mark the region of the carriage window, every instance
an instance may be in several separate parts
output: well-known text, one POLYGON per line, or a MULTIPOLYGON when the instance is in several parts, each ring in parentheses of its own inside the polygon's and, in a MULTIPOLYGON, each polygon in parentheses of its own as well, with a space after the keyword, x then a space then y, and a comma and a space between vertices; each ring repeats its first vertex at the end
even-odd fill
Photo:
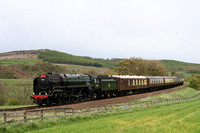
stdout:
POLYGON ((121 80, 121 87, 123 87, 123 80, 121 80))
POLYGON ((130 86, 130 80, 128 80, 128 86, 130 86))
POLYGON ((133 86, 133 82, 134 81, 130 80, 130 86, 133 86))

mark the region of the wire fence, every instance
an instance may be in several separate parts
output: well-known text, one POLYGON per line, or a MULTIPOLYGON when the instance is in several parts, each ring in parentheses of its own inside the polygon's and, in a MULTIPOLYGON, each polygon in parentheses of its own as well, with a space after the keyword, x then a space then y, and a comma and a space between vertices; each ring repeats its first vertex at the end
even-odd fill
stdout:
POLYGON ((52 118, 65 117, 65 118, 77 116, 84 116, 88 115, 106 113, 115 112, 118 110, 123 110, 133 108, 146 107, 150 107, 152 106, 165 104, 182 102, 187 101, 193 100, 199 97, 200 95, 200 94, 198 94, 191 97, 183 98, 170 99, 159 101, 146 101, 134 103, 123 104, 113 105, 103 106, 99 106, 83 108, 54 108, 35 110, 16 111, 12 111, 0 112, 1 117, 0 118, 0 125, 8 123, 19 122, 21 121, 26 122, 32 120, 40 119, 42 120, 48 118, 52 118))

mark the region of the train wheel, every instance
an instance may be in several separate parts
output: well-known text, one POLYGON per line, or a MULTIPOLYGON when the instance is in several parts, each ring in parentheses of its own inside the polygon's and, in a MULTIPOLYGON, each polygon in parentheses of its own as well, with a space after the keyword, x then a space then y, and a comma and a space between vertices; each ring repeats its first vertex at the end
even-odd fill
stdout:
POLYGON ((59 105, 62 104, 62 100, 61 97, 59 97, 56 99, 56 103, 59 105))
POLYGON ((63 94, 63 103, 67 104, 68 103, 71 101, 71 96, 69 92, 67 92, 63 94))
POLYGON ((49 98, 46 103, 49 107, 50 106, 52 105, 52 102, 49 98))
POLYGON ((44 104, 43 103, 41 99, 38 99, 37 102, 40 107, 44 104))
POLYGON ((80 96, 79 94, 80 101, 85 101, 86 99, 86 94, 84 89, 80 89, 82 90, 79 92, 80 96))
POLYGON ((79 101, 79 97, 78 94, 79 96, 79 91, 77 89, 73 89, 72 92, 72 102, 77 103, 79 101))

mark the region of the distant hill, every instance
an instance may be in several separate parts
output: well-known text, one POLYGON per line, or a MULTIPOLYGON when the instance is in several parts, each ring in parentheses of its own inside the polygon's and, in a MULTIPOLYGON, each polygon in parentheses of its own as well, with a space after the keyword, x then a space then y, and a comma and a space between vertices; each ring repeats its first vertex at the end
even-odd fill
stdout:
POLYGON ((186 76, 193 74, 200 74, 200 64, 190 63, 183 62, 179 61, 171 60, 160 60, 160 61, 165 67, 169 72, 174 71, 176 71, 178 73, 182 73, 186 76))
MULTIPOLYGON (((17 64, 19 63, 28 65, 32 65, 36 63, 36 62, 43 61, 58 64, 62 64, 71 69, 70 71, 76 72, 77 69, 77 73, 78 72, 84 68, 80 66, 85 66, 84 69, 88 69, 89 71, 92 67, 103 68, 112 69, 116 67, 117 65, 122 59, 104 59, 87 57, 81 56, 77 56, 62 52, 45 49, 40 49, 42 50, 32 50, 14 51, 12 52, 0 53, 0 64, 4 65, 17 64), (75 70, 69 65, 67 64, 76 65, 75 70), (88 66, 93 66, 91 67, 86 67, 88 66)), ((172 71, 176 71, 177 74, 181 75, 188 76, 192 74, 200 74, 200 64, 188 63, 179 61, 171 60, 160 60, 160 61, 170 73, 172 71)))

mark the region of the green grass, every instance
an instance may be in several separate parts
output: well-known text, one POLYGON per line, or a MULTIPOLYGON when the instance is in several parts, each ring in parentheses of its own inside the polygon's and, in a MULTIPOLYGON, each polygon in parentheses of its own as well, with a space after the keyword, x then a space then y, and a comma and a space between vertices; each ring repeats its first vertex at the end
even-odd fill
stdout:
POLYGON ((0 64, 3 65, 19 64, 33 65, 37 62, 42 61, 39 59, 7 59, 5 60, 0 60, 0 64))
POLYGON ((15 105, 11 106, 0 106, 0 109, 5 109, 16 108, 25 107, 36 106, 38 105, 15 105))
POLYGON ((200 132, 200 125, 199 127, 200 121, 200 98, 192 101, 165 105, 161 105, 152 107, 136 108, 131 109, 122 111, 118 111, 117 113, 105 114, 88 116, 82 117, 78 117, 66 119, 59 119, 55 120, 51 119, 42 121, 34 121, 26 123, 27 124, 19 123, 8 124, 5 126, 1 126, 0 131, 5 132, 26 132, 33 133, 31 132, 44 133, 48 132, 63 133, 67 132, 74 133, 86 133, 90 132, 91 133, 119 132, 125 133, 144 132, 167 133, 171 132, 182 133, 196 133, 200 132))

